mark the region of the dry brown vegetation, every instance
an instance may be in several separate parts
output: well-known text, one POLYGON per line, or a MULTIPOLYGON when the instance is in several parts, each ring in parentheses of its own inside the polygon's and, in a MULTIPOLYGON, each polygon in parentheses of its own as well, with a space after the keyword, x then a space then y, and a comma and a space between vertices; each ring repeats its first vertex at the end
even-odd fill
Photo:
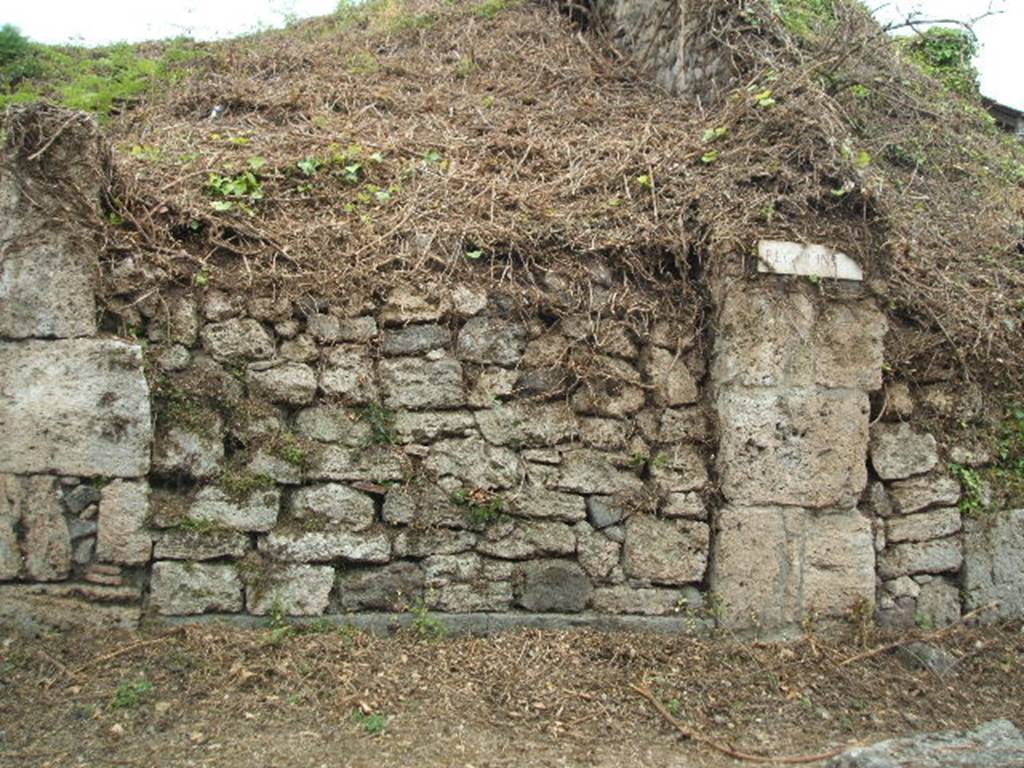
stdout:
MULTIPOLYGON (((558 313, 588 304, 590 270, 606 259, 621 276, 610 311, 638 321, 696 311, 695 279, 748 262, 757 238, 782 237, 833 244, 861 260, 896 329, 888 348, 892 375, 919 382, 948 377, 978 381, 1011 394, 1022 389, 1024 288, 1022 193, 1024 153, 989 125, 978 103, 948 92, 905 60, 857 2, 703 3, 700 27, 718 40, 739 74, 735 89, 701 106, 661 93, 625 54, 609 50, 596 22, 582 32, 551 4, 383 0, 282 30, 200 47, 187 78, 124 108, 107 127, 115 159, 104 225, 108 268, 131 256, 151 267, 136 274, 135 296, 171 283, 273 288, 293 295, 352 300, 401 282, 485 281, 534 304, 550 304, 550 271, 560 274, 558 313), (807 15, 805 7, 831 7, 825 16, 807 15)), ((15 114, 9 139, 25 156, 44 144, 48 131, 19 124, 15 114)))

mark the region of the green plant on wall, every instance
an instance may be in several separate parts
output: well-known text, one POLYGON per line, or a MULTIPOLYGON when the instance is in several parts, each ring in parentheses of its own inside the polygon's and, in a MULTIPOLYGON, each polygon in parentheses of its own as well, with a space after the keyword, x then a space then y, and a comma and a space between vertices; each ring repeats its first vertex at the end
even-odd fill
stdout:
POLYGON ((909 59, 930 75, 937 79, 950 90, 963 96, 975 96, 978 92, 978 73, 972 62, 978 51, 977 39, 970 30, 942 27, 933 27, 913 36, 900 38, 900 46, 909 59))

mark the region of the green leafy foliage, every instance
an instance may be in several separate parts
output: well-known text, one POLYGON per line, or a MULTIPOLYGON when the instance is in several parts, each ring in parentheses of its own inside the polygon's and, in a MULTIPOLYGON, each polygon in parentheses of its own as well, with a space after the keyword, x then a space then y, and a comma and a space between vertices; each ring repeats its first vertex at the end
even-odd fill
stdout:
POLYGON ((211 173, 208 178, 207 185, 207 191, 216 198, 211 202, 211 206, 215 211, 225 212, 237 207, 252 215, 251 205, 263 199, 264 194, 261 182, 252 170, 247 170, 234 176, 211 173))
POLYGON ((978 51, 978 44, 974 34, 966 30, 943 27, 932 27, 916 35, 900 39, 900 44, 907 57, 927 73, 942 82, 949 90, 964 96, 975 96, 978 92, 978 74, 972 62, 978 51))
POLYGON ((26 78, 33 77, 39 73, 41 67, 35 46, 13 25, 5 24, 0 29, 0 87, 11 88, 26 78))
POLYGON ((836 23, 836 16, 835 0, 772 0, 772 9, 791 32, 797 36, 806 40, 812 40, 820 30, 827 29, 836 23))
POLYGON ((152 682, 144 678, 136 681, 126 681, 121 683, 117 688, 111 702, 111 707, 115 709, 129 709, 137 707, 148 694, 151 693, 154 687, 152 682))
POLYGON ((387 729, 387 719, 382 713, 366 713, 357 709, 352 716, 353 721, 367 734, 376 736, 381 734, 387 729))
POLYGON ((451 500, 458 506, 463 508, 469 521, 475 525, 489 525, 498 521, 504 516, 506 504, 503 498, 499 495, 483 489, 475 489, 469 490, 461 488, 452 493, 451 500))

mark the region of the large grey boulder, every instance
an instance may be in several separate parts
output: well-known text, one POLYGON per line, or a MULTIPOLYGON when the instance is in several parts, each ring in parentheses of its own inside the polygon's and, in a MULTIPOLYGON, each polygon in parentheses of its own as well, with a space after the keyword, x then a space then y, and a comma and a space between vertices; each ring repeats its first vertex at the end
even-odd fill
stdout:
POLYGON ((236 362, 266 359, 272 357, 276 351, 273 336, 258 322, 250 318, 234 318, 220 323, 211 323, 203 328, 201 334, 204 347, 216 360, 223 362, 236 362))
POLYGON ((457 407, 465 402, 461 365, 457 360, 447 359, 432 361, 409 357, 383 360, 380 364, 380 374, 384 403, 387 407, 397 409, 405 408, 416 410, 457 407))
POLYGON ((401 561, 380 568, 348 570, 338 574, 337 587, 340 606, 345 611, 365 610, 394 611, 410 610, 421 602, 423 595, 424 575, 420 566, 412 562, 401 561))
POLYGON ((1024 508, 987 515, 980 519, 968 519, 965 524, 963 585, 967 610, 973 610, 996 602, 995 610, 984 613, 982 619, 1002 618, 1015 619, 1024 617, 1024 508))
POLYGON ((878 423, 871 429, 870 444, 870 454, 872 465, 879 477, 885 480, 893 480, 904 479, 931 471, 938 464, 938 456, 935 439, 932 435, 919 433, 906 423, 878 423))
POLYGON ((680 585, 702 581, 708 560, 710 530, 707 524, 685 520, 666 520, 647 515, 632 515, 626 523, 626 535, 623 553, 623 566, 627 575, 656 584, 669 585, 680 585))
POLYGON ((456 349, 459 358, 476 363, 509 366, 515 365, 523 355, 526 347, 526 332, 524 327, 516 323, 496 318, 475 317, 468 320, 458 334, 456 349))
POLYGON ((141 347, 112 340, 77 339, 71 340, 0 343, 0 433, 5 437, 0 457, 0 471, 22 474, 50 473, 86 477, 139 477, 149 472, 151 432, 149 391, 142 369, 141 347))
POLYGON ((327 609, 331 590, 334 584, 335 570, 329 566, 290 565, 271 568, 257 584, 246 585, 246 607, 248 612, 254 615, 280 614, 292 616, 320 615, 327 609))
POLYGON ((386 535, 378 532, 359 532, 339 531, 274 531, 259 541, 258 549, 273 558, 290 562, 327 562, 339 559, 345 559, 353 562, 382 563, 388 562, 391 556, 391 544, 386 535))
POLYGON ((1018 768, 1024 764, 1024 738, 1018 728, 1009 720, 993 720, 970 731, 930 733, 884 741, 869 747, 860 747, 849 750, 829 762, 827 768, 951 768, 1018 768))
POLYGON ((342 527, 355 531, 365 530, 373 524, 375 516, 375 509, 373 499, 367 495, 341 484, 333 483, 307 486, 299 489, 292 494, 289 507, 293 518, 299 520, 342 527))

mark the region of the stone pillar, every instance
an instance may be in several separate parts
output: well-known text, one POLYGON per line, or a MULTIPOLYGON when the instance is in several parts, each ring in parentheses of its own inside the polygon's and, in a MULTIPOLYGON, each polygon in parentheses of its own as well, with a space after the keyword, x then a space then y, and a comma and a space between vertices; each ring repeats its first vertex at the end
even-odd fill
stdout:
POLYGON ((880 387, 885 318, 871 302, 862 298, 826 299, 811 284, 791 278, 763 277, 736 281, 718 293, 717 322, 712 375, 720 438, 716 466, 724 505, 716 514, 710 579, 723 627, 781 629, 813 616, 842 616, 858 603, 875 605, 875 559, 871 523, 856 507, 867 480, 866 461, 869 421, 869 392, 880 387))
POLYGON ((122 587, 115 547, 107 565, 96 564, 97 536, 122 540, 131 526, 133 563, 148 561, 153 544, 140 532, 147 514, 148 489, 143 479, 150 467, 151 420, 148 388, 143 371, 141 346, 97 335, 94 279, 98 270, 98 245, 95 239, 104 161, 100 137, 91 119, 44 106, 10 112, 7 127, 8 145, 0 171, 0 446, 0 621, 70 626, 89 624, 132 626, 139 611, 116 605, 87 610, 78 598, 119 603, 138 598, 141 590, 122 587), (115 478, 130 479, 139 490, 128 502, 112 503, 105 497, 125 484, 115 478))

